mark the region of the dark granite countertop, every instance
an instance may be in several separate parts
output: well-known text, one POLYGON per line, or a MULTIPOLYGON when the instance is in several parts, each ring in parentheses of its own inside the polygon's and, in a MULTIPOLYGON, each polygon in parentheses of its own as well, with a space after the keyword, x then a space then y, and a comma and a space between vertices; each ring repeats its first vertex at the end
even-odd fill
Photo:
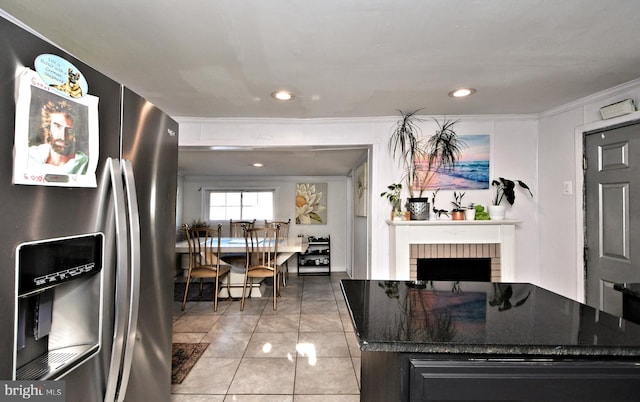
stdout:
POLYGON ((640 357, 640 326, 530 284, 513 283, 435 282, 421 284, 405 281, 342 280, 342 288, 363 351, 406 352, 544 356, 607 357, 640 357))
POLYGON ((640 283, 616 283, 618 284, 614 284, 614 289, 620 291, 624 294, 635 297, 636 298, 640 298, 640 283))

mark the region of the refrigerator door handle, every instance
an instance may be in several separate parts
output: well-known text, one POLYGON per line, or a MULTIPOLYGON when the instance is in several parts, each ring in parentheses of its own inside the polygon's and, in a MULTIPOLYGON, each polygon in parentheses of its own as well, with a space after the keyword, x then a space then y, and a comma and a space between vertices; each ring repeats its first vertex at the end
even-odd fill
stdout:
POLYGON ((117 396, 118 401, 124 400, 131 370, 134 348, 136 340, 139 307, 141 262, 140 229, 139 214, 137 196, 134 175, 131 161, 127 160, 122 160, 121 165, 125 188, 128 211, 129 235, 130 257, 130 287, 128 313, 128 330, 126 337, 121 374, 121 381, 117 396))
POLYGON ((109 402, 115 401, 119 392, 119 385, 121 377, 121 369, 123 361, 123 352, 125 348, 128 320, 128 297, 127 293, 129 278, 129 263, 128 258, 129 254, 127 236, 126 208, 121 170, 118 159, 107 158, 106 165, 110 175, 111 193, 113 198, 115 221, 115 232, 116 252, 114 312, 114 329, 112 349, 104 401, 109 402))

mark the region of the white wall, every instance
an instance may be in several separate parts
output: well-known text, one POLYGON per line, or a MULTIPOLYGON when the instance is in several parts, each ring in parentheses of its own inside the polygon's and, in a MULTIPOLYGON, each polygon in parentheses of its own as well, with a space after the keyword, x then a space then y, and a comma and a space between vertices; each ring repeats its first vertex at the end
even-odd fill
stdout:
POLYGON ((582 184, 582 143, 578 140, 581 132, 598 128, 632 118, 637 119, 637 115, 602 121, 599 112, 600 107, 629 98, 640 100, 640 80, 636 80, 541 114, 539 120, 539 227, 540 285, 548 289, 580 301, 584 301, 584 287, 582 255, 583 241, 582 184), (563 195, 563 186, 565 181, 570 181, 573 186, 573 195, 563 195))
MULTIPOLYGON (((369 279, 393 279, 389 265, 389 246, 387 221, 390 211, 390 205, 378 195, 391 183, 400 181, 402 175, 397 165, 388 152, 387 141, 397 117, 363 119, 217 119, 177 119, 180 123, 180 146, 245 145, 261 146, 322 145, 367 145, 371 146, 370 161, 369 216, 371 227, 370 232, 371 250, 369 279)), ((458 134, 490 134, 492 139, 491 177, 499 175, 509 178, 523 180, 531 187, 536 197, 532 200, 519 193, 515 207, 508 212, 508 218, 523 220, 518 229, 517 254, 517 280, 537 282, 538 274, 537 232, 536 202, 537 198, 537 117, 527 116, 448 116, 462 120, 456 125, 458 134)), ((492 190, 474 190, 465 195, 465 201, 488 205, 492 196, 492 190)), ((449 210, 453 192, 440 191, 437 204, 449 210)), ((430 118, 425 117, 421 126, 424 136, 431 135, 437 126, 430 118)), ((184 210, 185 216, 195 207, 185 202, 184 210)), ((344 219, 353 219, 353 214, 347 213, 344 219)), ((185 195, 189 191, 185 178, 185 195)), ((299 178, 291 178, 293 183, 299 178)))
MULTIPOLYGON (((310 236, 331 236, 331 271, 345 271, 347 267, 347 259, 348 253, 347 246, 347 199, 349 195, 347 191, 347 177, 324 176, 288 177, 240 177, 226 178, 186 176, 182 180, 182 187, 183 213, 181 218, 183 223, 188 223, 195 219, 204 219, 205 215, 203 195, 207 189, 231 189, 250 188, 275 189, 275 220, 283 220, 292 219, 288 235, 294 237, 299 235, 310 236), (320 225, 295 225, 295 200, 296 184, 301 182, 310 183, 327 183, 327 223, 320 225)), ((294 271, 297 269, 297 261, 290 261, 289 268, 294 271)))

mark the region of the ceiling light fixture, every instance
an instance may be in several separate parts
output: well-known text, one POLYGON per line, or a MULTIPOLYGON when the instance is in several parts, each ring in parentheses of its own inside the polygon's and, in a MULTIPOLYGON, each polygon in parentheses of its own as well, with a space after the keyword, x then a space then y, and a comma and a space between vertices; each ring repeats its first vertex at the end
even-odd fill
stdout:
POLYGON ((257 167, 263 167, 263 164, 261 163, 254 163, 250 166, 257 167))
POLYGON ((271 93, 271 96, 275 99, 281 101, 289 101, 294 99, 295 95, 289 91, 281 90, 280 91, 276 91, 271 93))
POLYGON ((450 92, 448 95, 451 97, 459 98, 461 97, 465 97, 473 94, 477 91, 473 88, 460 88, 450 92))

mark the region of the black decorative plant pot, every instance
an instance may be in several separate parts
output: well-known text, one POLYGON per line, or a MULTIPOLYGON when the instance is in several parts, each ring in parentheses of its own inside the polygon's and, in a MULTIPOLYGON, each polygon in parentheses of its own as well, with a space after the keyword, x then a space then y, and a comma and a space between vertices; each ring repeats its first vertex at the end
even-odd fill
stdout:
POLYGON ((429 205, 428 198, 408 198, 408 209, 410 213, 410 220, 427 220, 429 215, 429 205))

